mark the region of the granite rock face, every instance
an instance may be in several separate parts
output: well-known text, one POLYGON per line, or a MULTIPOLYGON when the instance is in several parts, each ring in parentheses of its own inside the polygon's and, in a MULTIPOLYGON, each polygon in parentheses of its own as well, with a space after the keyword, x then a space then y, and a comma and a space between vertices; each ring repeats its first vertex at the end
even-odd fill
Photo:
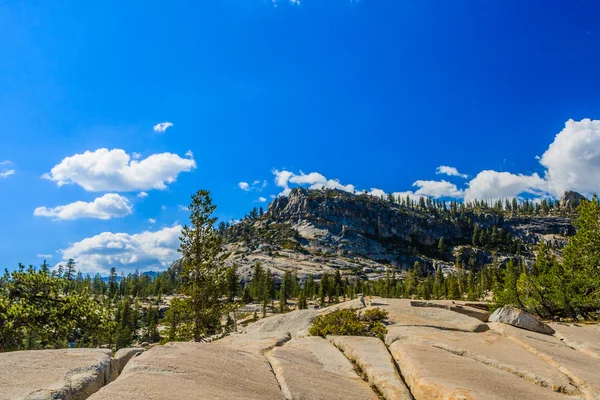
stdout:
POLYGON ((586 200, 586 198, 580 194, 576 192, 572 191, 566 191, 560 200, 559 203, 562 208, 570 208, 574 209, 580 205, 582 201, 586 200))
POLYGON ((142 353, 142 349, 121 349, 113 358, 111 350, 95 349, 62 349, 60 350, 41 350, 0 353, 0 400, 7 400, 25 399, 30 400, 48 400, 53 399, 76 400, 84 400, 117 377, 125 363, 135 355, 142 353))
MULTIPOLYGON (((268 317, 249 326, 244 333, 233 334, 209 343, 172 343, 153 347, 140 354, 138 349, 121 350, 113 357, 109 350, 91 349, 28 351, 0 354, 0 399, 129 400, 246 399, 324 399, 446 400, 450 399, 587 400, 600 399, 600 328, 596 325, 551 324, 556 335, 538 333, 499 322, 482 322, 479 314, 465 315, 460 306, 478 308, 480 303, 421 304, 409 300, 365 298, 366 308, 379 307, 389 311, 388 332, 385 341, 371 337, 331 336, 324 338, 297 334, 306 331, 314 314, 292 312, 268 317), (120 375, 112 381, 114 368, 122 368, 120 375)), ((356 308, 361 299, 314 311, 320 314, 341 308, 356 308)))
MULTIPOLYGON (((318 278, 325 272, 358 270, 371 280, 384 276, 387 267, 399 272, 409 270, 417 260, 429 271, 440 268, 445 272, 452 272, 456 255, 467 263, 473 258, 478 266, 495 260, 502 264, 515 255, 470 245, 474 225, 490 230, 494 227, 501 229, 524 244, 536 244, 543 240, 560 250, 567 242, 567 237, 575 233, 571 218, 557 216, 514 216, 497 212, 477 213, 470 211, 463 211, 453 216, 442 216, 434 212, 409 208, 369 195, 356 195, 338 190, 309 190, 295 187, 288 196, 276 198, 270 205, 264 216, 253 222, 245 222, 244 230, 249 232, 244 238, 229 243, 226 248, 230 254, 228 263, 238 265, 240 272, 245 280, 251 279, 251 271, 254 264, 259 262, 279 277, 286 271, 295 271, 301 279, 311 274, 318 278), (437 243, 442 237, 449 243, 456 254, 441 255, 437 251, 437 243), (273 240, 282 230, 287 232, 284 239, 273 240)), ((523 253, 523 257, 533 259, 533 254, 523 253)))

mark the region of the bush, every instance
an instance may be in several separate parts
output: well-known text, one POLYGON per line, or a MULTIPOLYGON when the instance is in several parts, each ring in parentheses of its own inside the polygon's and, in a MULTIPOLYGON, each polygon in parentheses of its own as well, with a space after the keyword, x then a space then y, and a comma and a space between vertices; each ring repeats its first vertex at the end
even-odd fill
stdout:
POLYGON ((321 315, 316 318, 310 328, 309 333, 314 336, 340 335, 345 336, 361 336, 376 337, 383 339, 388 330, 383 322, 387 317, 387 311, 377 308, 363 311, 355 309, 347 309, 337 310, 325 315, 321 315))

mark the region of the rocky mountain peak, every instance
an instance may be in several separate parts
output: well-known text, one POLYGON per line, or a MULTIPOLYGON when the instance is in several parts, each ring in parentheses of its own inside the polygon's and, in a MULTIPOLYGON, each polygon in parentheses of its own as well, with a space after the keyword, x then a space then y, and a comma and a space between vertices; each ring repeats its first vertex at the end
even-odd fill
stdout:
POLYGON ((573 209, 579 206, 582 201, 587 199, 584 196, 576 192, 572 191, 566 191, 562 197, 561 198, 559 203, 562 208, 569 208, 573 209))

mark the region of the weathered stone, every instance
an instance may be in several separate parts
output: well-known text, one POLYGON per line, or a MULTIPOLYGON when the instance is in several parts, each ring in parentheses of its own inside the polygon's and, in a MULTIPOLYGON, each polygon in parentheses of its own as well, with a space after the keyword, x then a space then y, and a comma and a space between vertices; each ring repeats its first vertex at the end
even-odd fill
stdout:
POLYGON ((494 311, 488 320, 491 322, 498 322, 535 332, 547 334, 554 334, 554 329, 538 320, 530 314, 517 308, 508 306, 505 306, 494 311))
POLYGON ((371 306, 366 309, 378 307, 387 311, 390 324, 409 326, 413 325, 420 326, 430 326, 445 329, 472 332, 480 332, 488 330, 487 325, 479 320, 468 316, 444 309, 425 307, 411 307, 411 300, 397 299, 373 299, 371 306))
POLYGON ((292 337, 305 336, 308 334, 308 329, 314 320, 321 312, 320 310, 297 310, 284 314, 279 314, 264 318, 256 322, 249 325, 244 329, 244 333, 261 333, 284 332, 289 332, 292 337))
MULTIPOLYGON (((389 326, 390 333, 387 338, 388 345, 396 341, 401 341, 411 343, 423 343, 462 357, 468 358, 478 362, 515 375, 523 379, 552 391, 576 395, 580 394, 579 390, 571 384, 567 377, 556 369, 550 367, 542 360, 536 356, 525 351, 517 344, 496 332, 490 331, 476 333, 442 330, 435 328, 407 326, 389 326)), ((476 368, 471 374, 480 373, 476 368)))
POLYGON ((568 346, 556 337, 520 329, 501 323, 489 323, 491 329, 500 333, 521 346, 524 351, 528 351, 543 360, 550 366, 557 369, 568 377, 573 384, 589 399, 600 399, 600 359, 594 357, 574 349, 568 346))
POLYGON ((555 322, 548 325, 555 330, 554 336, 558 338, 571 347, 592 356, 600 359, 600 325, 556 324, 555 322))
POLYGON ((84 399, 110 381, 111 373, 111 351, 99 349, 62 349, 60 350, 43 350, 0 353, 0 400, 26 399, 31 400, 63 399, 74 400, 84 399))
POLYGON ((567 400, 568 397, 533 384, 510 373, 501 370, 423 343, 414 343, 402 341, 396 341, 390 347, 390 351, 399 366, 403 376, 413 395, 416 400, 448 399, 477 400, 503 400, 508 399, 531 400, 545 399, 552 400, 567 400))
POLYGON ((487 322, 490 315, 490 313, 486 310, 479 308, 472 307, 468 305, 455 302, 451 300, 432 300, 430 301, 411 301, 411 306, 416 307, 430 307, 441 308, 469 316, 470 317, 475 318, 483 322, 487 322))
POLYGON ((263 356, 227 347, 214 343, 172 343, 162 346, 156 346, 131 360, 117 380, 106 386, 89 398, 91 400, 187 400, 192 398, 207 399, 274 399, 281 400, 285 399, 272 372, 269 364, 263 356))
POLYGON ((355 373, 354 368, 348 359, 328 341, 319 337, 307 337, 299 339, 293 339, 281 347, 277 347, 267 354, 268 359, 271 364, 281 388, 287 399, 342 400, 360 400, 377 399, 376 395, 366 383, 355 373))
POLYGON ((140 348, 124 348, 119 350, 118 350, 111 361, 111 381, 117 378, 121 373, 126 364, 135 356, 145 351, 144 349, 140 348))
POLYGON ((259 332, 254 332, 247 334, 232 334, 226 337, 213 342, 215 345, 228 347, 235 350, 258 354, 261 354, 277 346, 281 346, 291 339, 290 332, 269 332, 265 333, 259 332))
POLYGON ((412 399, 410 392, 402 380, 396 368, 393 360, 386 347, 380 339, 371 337, 339 336, 329 336, 328 339, 343 352, 346 357, 354 363, 367 378, 370 384, 376 387, 386 400, 407 400, 412 399))

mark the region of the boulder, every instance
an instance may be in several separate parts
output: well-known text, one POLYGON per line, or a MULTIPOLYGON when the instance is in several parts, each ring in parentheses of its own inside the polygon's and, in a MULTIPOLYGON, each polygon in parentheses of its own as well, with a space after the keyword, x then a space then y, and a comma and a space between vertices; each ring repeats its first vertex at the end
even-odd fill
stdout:
POLYGON ((555 333, 554 329, 547 325, 539 321, 532 315, 524 311, 514 307, 509 306, 505 306, 494 311, 488 320, 491 322, 498 322, 510 325, 527 330, 540 333, 551 335, 555 333))

